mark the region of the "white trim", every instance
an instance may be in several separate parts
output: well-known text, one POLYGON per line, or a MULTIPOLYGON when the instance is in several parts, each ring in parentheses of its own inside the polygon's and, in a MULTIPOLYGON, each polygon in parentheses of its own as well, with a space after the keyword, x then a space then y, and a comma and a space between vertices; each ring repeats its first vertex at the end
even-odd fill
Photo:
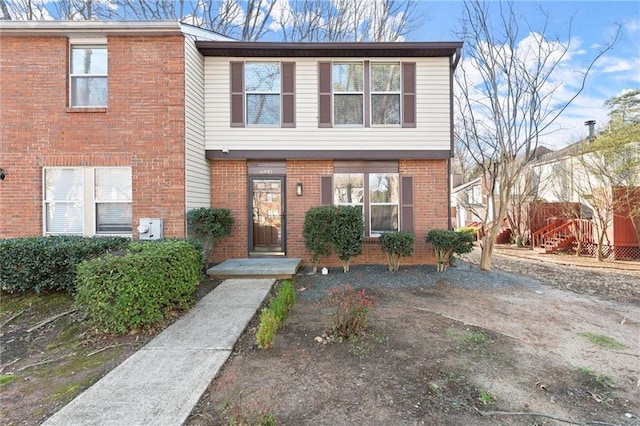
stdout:
POLYGON ((92 45, 107 46, 107 37, 68 37, 69 45, 92 45))

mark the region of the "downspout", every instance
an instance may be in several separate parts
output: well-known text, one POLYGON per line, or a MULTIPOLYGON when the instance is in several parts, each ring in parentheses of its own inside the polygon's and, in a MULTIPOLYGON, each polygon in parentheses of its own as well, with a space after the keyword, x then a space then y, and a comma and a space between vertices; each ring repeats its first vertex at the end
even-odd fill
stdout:
POLYGON ((457 48, 455 54, 455 60, 452 55, 450 58, 450 96, 449 100, 450 108, 450 154, 447 160, 447 218, 448 224, 447 229, 452 229, 451 202, 452 183, 451 178, 451 162, 454 155, 454 110, 453 105, 454 93, 453 91, 454 87, 453 83, 454 73, 461 56, 461 48, 457 48))

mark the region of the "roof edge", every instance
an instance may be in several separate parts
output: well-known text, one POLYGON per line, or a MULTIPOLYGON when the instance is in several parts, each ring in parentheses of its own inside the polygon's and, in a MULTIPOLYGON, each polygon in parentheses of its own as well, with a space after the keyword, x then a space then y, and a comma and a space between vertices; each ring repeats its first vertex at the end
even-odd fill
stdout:
POLYGON ((257 42, 235 41, 228 42, 208 41, 197 42, 197 47, 204 56, 247 57, 291 57, 296 56, 319 57, 344 56, 377 56, 430 57, 452 57, 458 55, 463 44, 459 41, 419 42, 314 42, 310 43, 292 42, 257 42))
POLYGON ((94 21, 90 20, 80 21, 10 21, 0 20, 0 35, 23 36, 85 36, 108 35, 151 35, 155 36, 166 35, 189 34, 200 38, 228 40, 221 35, 211 31, 182 23, 177 20, 135 21, 94 21))

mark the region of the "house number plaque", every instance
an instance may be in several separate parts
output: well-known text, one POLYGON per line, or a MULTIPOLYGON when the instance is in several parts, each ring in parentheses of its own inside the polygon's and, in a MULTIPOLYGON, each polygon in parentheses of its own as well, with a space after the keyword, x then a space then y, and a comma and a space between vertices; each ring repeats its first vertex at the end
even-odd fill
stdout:
POLYGON ((282 176, 286 175, 286 162, 253 162, 249 161, 247 164, 248 170, 248 174, 252 176, 272 176, 270 175, 278 176, 282 176))

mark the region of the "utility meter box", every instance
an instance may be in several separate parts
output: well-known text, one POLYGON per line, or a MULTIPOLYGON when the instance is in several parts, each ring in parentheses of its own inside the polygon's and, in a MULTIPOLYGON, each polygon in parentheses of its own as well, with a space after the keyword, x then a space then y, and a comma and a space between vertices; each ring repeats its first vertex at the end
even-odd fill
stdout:
POLYGON ((139 218, 139 224, 137 230, 139 236, 139 240, 157 240, 163 238, 163 219, 157 218, 139 218))

